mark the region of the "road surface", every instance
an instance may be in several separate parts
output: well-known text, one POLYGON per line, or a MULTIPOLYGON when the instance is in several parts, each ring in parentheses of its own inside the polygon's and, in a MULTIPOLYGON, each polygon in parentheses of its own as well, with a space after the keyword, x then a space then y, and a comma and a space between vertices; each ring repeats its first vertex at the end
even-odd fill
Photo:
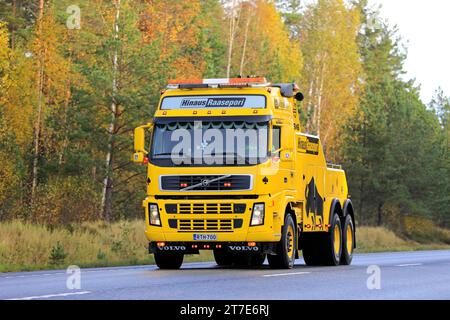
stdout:
POLYGON ((450 251, 424 251, 414 252, 363 254, 356 255, 352 266, 314 268, 305 266, 302 259, 298 260, 294 270, 270 270, 268 265, 256 270, 219 268, 213 263, 192 263, 183 265, 182 271, 160 271, 154 265, 143 266, 89 269, 81 269, 80 289, 71 290, 67 289, 67 271, 47 271, 20 273, 0 273, 0 299, 49 300, 79 299, 84 300, 96 299, 105 300, 114 299, 193 300, 300 300, 343 299, 347 300, 410 299, 429 299, 450 300, 450 251))

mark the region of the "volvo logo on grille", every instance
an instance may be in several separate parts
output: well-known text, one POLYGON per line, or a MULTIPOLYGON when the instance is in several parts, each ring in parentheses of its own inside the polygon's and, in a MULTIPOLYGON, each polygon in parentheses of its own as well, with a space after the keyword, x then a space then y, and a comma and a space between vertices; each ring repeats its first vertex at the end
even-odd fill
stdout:
POLYGON ((205 179, 204 178, 201 182, 202 187, 206 187, 209 186, 210 182, 209 180, 205 179))
POLYGON ((240 252, 251 251, 257 252, 259 251, 259 247, 241 246, 229 246, 229 249, 232 251, 236 251, 240 252))
POLYGON ((184 246, 166 246, 162 247, 156 247, 161 251, 186 251, 186 247, 184 246))

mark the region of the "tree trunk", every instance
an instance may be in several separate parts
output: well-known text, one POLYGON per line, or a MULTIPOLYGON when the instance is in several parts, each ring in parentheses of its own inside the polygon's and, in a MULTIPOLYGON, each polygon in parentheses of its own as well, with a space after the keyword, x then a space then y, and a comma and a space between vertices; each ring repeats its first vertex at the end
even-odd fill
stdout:
POLYGON ((112 72, 113 76, 112 81, 112 99, 110 111, 111 111, 111 119, 108 132, 109 136, 106 159, 105 174, 103 185, 102 200, 101 207, 102 205, 102 216, 105 221, 110 222, 112 214, 113 182, 113 169, 115 145, 116 124, 118 113, 117 97, 118 87, 118 58, 119 52, 117 42, 119 39, 119 24, 121 0, 116 0, 115 5, 116 13, 115 11, 114 28, 114 38, 116 42, 113 55, 113 64, 112 72))
MULTIPOLYGON (((324 75, 325 63, 323 63, 321 71, 320 81, 320 85, 318 98, 317 107, 317 122, 316 126, 317 130, 317 134, 320 138, 321 132, 321 122, 322 102, 323 93, 324 81, 324 75)), ((325 144, 325 141, 322 142, 325 144)))
POLYGON ((243 77, 244 75, 244 70, 246 51, 248 41, 248 37, 249 29, 251 22, 251 13, 249 12, 248 20, 247 20, 244 38, 243 50, 242 53, 240 66, 240 70, 239 74, 243 77))
POLYGON ((238 10, 238 15, 239 16, 235 17, 235 10, 237 6, 236 0, 233 0, 232 5, 230 17, 229 32, 228 54, 227 63, 227 77, 229 78, 231 74, 232 60, 233 51, 235 38, 237 31, 239 23, 240 17, 240 13, 238 10))
POLYGON ((312 104, 313 99, 314 87, 314 78, 311 78, 311 80, 309 86, 308 96, 307 115, 307 120, 306 129, 307 133, 311 133, 312 127, 312 122, 311 115, 313 107, 313 102, 312 104))
POLYGON ((69 144, 69 136, 68 119, 68 115, 70 103, 71 95, 71 81, 69 78, 66 83, 66 92, 63 113, 64 111, 63 120, 64 136, 62 145, 60 150, 59 151, 58 162, 59 166, 62 166, 64 162, 64 153, 69 144))
MULTIPOLYGON (((38 55, 38 66, 37 85, 38 91, 37 112, 37 116, 35 124, 34 141, 34 153, 32 173, 32 179, 31 202, 32 206, 35 202, 37 185, 38 185, 39 164, 40 150, 41 127, 43 108, 43 100, 44 78, 44 59, 45 49, 40 47, 38 55)), ((37 33, 38 37, 42 37, 41 33, 42 31, 42 21, 44 13, 44 0, 40 0, 39 5, 39 10, 37 24, 37 33)))
POLYGON ((380 227, 381 227, 383 223, 382 218, 382 211, 383 203, 381 203, 378 205, 377 216, 377 226, 380 227))
MULTIPOLYGON (((13 26, 11 29, 10 42, 12 50, 13 49, 15 49, 15 36, 16 26, 13 26)), ((14 21, 17 16, 17 0, 13 0, 12 7, 12 14, 14 19, 14 21)))
MULTIPOLYGON (((71 99, 72 94, 71 91, 71 78, 69 77, 66 82, 66 90, 64 104, 64 108, 63 112, 64 112, 63 118, 64 136, 63 141, 60 152, 58 162, 60 166, 64 163, 64 153, 69 144, 69 132, 68 115, 71 99)), ((70 44, 68 50, 69 51, 68 60, 70 66, 72 62, 72 55, 73 51, 71 46, 70 44)), ((70 35, 69 33, 69 41, 71 40, 70 35)))

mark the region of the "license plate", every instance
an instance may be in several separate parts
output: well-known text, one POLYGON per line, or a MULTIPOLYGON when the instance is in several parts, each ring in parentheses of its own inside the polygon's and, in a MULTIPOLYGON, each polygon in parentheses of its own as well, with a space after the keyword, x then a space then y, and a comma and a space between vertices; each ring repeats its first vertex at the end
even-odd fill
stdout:
POLYGON ((216 241, 217 239, 217 235, 215 234, 194 234, 193 236, 193 240, 196 241, 216 241))

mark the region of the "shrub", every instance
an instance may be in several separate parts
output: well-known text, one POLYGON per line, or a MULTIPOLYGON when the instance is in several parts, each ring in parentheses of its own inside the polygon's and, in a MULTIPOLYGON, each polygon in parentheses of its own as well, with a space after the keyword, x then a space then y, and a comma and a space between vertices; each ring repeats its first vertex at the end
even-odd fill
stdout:
POLYGON ((67 256, 67 254, 64 250, 64 248, 59 241, 58 241, 56 245, 52 248, 49 259, 50 265, 54 265, 56 266, 64 264, 64 262, 67 256))

